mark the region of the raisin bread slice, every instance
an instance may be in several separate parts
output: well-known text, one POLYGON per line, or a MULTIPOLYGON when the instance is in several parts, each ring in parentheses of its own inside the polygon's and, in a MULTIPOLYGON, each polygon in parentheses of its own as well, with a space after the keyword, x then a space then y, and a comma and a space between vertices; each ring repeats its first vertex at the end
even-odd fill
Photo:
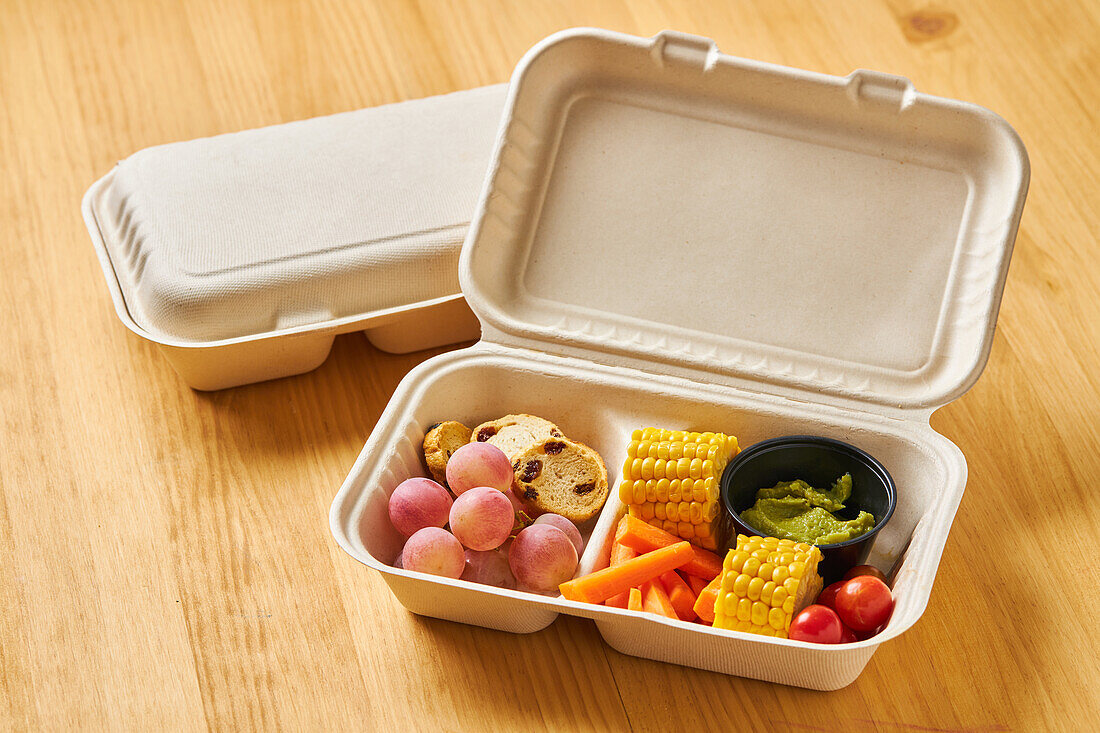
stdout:
POLYGON ((587 521, 599 513, 608 495, 608 478, 605 465, 598 453, 586 445, 564 438, 554 437, 533 444, 513 459, 514 478, 513 491, 521 500, 540 512, 550 512, 559 514, 578 524, 587 521))
POLYGON ((472 431, 463 424, 453 421, 446 421, 436 425, 429 430, 423 441, 423 451, 426 463, 434 479, 441 484, 446 485, 446 465, 452 453, 463 445, 469 442, 472 431))
POLYGON ((562 431, 553 423, 540 417, 527 414, 510 414, 495 420, 483 423, 473 430, 470 442, 487 442, 501 449, 511 462, 515 456, 537 443, 548 438, 564 438, 562 431))

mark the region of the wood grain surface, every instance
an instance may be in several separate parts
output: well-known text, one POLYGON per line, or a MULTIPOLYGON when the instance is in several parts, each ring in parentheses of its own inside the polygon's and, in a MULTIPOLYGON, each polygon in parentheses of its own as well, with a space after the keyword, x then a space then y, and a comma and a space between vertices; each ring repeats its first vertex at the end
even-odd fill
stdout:
POLYGON ((681 730, 1094 730, 1100 727, 1100 562, 1100 503, 1093 488, 1100 473, 1100 85, 1100 4, 1093 2, 956 1, 708 2, 565 0, 558 2, 222 2, 2 0, 0 4, 0 554, 0 727, 26 729, 681 730), (118 324, 79 212, 80 195, 117 160, 148 146, 504 81, 525 50, 554 30, 589 24, 647 36, 667 27, 712 37, 728 53, 835 74, 866 68, 906 75, 920 90, 986 105, 1014 124, 1031 153, 1032 181, 989 365, 975 389, 934 416, 933 425, 964 449, 971 474, 927 610, 915 628, 880 648, 857 683, 834 693, 816 693, 630 658, 608 649, 588 620, 562 617, 544 632, 517 636, 412 616, 397 604, 379 577, 340 551, 328 531, 328 506, 401 376, 431 353, 395 357, 373 350, 360 335, 340 337, 328 362, 309 375, 210 394, 189 391, 155 349, 118 324))

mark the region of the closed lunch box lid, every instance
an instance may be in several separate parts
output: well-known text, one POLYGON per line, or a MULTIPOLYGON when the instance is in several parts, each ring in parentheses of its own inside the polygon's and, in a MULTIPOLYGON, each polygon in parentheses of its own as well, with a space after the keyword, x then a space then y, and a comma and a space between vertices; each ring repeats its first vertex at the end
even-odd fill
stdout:
POLYGON ((985 365, 1029 177, 1028 155, 1008 123, 981 107, 919 93, 903 78, 863 70, 836 77, 739 59, 719 53, 712 40, 667 31, 649 39, 581 28, 552 36, 527 53, 513 75, 490 171, 460 262, 462 289, 490 338, 672 373, 703 373, 707 382, 769 382, 785 389, 908 409, 930 409, 956 398, 972 385, 985 365))
POLYGON ((120 314, 131 328, 160 343, 185 346, 208 345, 357 321, 376 314, 458 295, 457 260, 488 161, 505 93, 504 84, 447 95, 145 149, 124 160, 88 192, 84 209, 120 314))

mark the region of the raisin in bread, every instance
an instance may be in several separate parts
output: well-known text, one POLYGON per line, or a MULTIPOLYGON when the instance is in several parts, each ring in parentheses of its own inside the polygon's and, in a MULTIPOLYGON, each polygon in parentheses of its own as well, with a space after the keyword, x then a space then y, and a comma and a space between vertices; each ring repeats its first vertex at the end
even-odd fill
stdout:
POLYGON ((431 428, 426 435, 423 442, 423 451, 426 463, 434 479, 441 484, 446 485, 446 466, 451 454, 460 447, 469 442, 472 431, 463 424, 453 421, 445 421, 431 428))
POLYGON ((512 414, 478 425, 473 431, 469 442, 487 442, 501 449, 511 462, 519 454, 540 441, 550 438, 562 438, 563 434, 555 424, 536 416, 525 414, 512 414))
POLYGON ((608 478, 606 468, 599 454, 587 446, 562 437, 552 437, 532 445, 513 459, 514 478, 513 491, 521 500, 540 511, 560 514, 578 524, 589 520, 600 511, 608 495, 608 478))

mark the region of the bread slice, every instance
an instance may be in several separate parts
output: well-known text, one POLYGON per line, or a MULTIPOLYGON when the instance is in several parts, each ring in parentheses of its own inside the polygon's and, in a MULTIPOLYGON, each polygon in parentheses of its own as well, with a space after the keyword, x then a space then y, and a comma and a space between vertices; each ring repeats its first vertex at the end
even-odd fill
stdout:
POLYGON ((423 441, 423 451, 426 463, 434 479, 441 484, 446 485, 446 466, 449 459, 455 450, 469 442, 472 431, 463 424, 453 421, 446 421, 436 425, 429 430, 423 441))
POLYGON ((586 445, 561 437, 551 437, 532 445, 513 459, 514 478, 513 491, 520 499, 539 511, 561 514, 575 523, 582 523, 597 515, 608 497, 608 479, 606 467, 598 453, 586 445))
POLYGON ((495 420, 483 423, 474 428, 469 442, 487 442, 501 449, 511 462, 519 454, 538 442, 550 438, 564 438, 562 431, 553 423, 540 417, 527 414, 510 414, 495 420))

